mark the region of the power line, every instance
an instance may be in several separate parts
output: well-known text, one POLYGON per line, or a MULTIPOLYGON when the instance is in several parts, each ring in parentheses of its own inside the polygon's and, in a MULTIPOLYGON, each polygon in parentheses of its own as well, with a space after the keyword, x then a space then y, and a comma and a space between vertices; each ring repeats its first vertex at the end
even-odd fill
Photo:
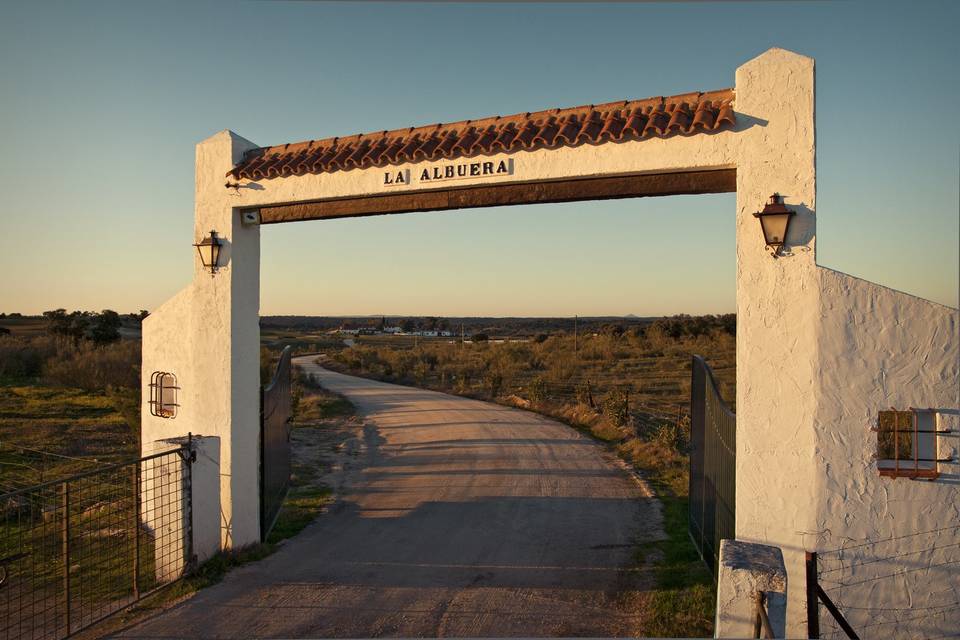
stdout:
POLYGON ((914 622, 918 620, 927 620, 932 616, 948 613, 954 610, 947 609, 936 614, 926 614, 905 618, 900 618, 892 620, 873 622, 867 624, 859 625, 858 629, 895 624, 900 624, 910 622, 914 622))
POLYGON ((909 569, 903 571, 887 574, 853 582, 846 582, 828 581, 841 587, 849 587, 876 581, 883 579, 895 577, 914 572, 960 563, 959 559, 950 561, 909 569))
POLYGON ((823 574, 851 569, 879 562, 887 561, 908 556, 936 550, 960 546, 960 542, 946 545, 935 546, 885 557, 833 568, 819 572, 823 574))
POLYGON ((951 606, 960 605, 960 601, 929 607, 909 607, 901 608, 879 607, 862 607, 844 606, 843 610, 885 611, 922 611, 933 610, 951 607, 951 606))
POLYGON ((944 527, 927 531, 919 532, 872 541, 869 541, 861 544, 838 548, 833 550, 819 551, 818 555, 837 553, 841 553, 849 550, 882 543, 928 534, 950 530, 959 531, 960 527, 956 526, 944 527))
POLYGON ((12 445, 8 444, 7 446, 13 449, 21 451, 27 451, 33 453, 65 459, 69 460, 78 461, 90 464, 100 464, 100 461, 95 459, 83 458, 76 457, 40 450, 34 449, 20 445, 14 444, 12 445))

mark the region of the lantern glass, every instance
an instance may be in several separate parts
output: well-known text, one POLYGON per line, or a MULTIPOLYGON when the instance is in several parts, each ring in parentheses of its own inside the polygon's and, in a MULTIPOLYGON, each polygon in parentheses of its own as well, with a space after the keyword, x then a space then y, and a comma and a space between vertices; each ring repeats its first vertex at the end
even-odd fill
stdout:
POLYGON ((219 264, 219 257, 221 246, 219 241, 211 242, 210 251, 210 263, 205 266, 212 267, 217 267, 219 264))
POLYGON ((211 269, 211 272, 216 271, 219 261, 220 251, 222 243, 217 236, 216 232, 211 230, 209 236, 205 238, 200 242, 194 245, 197 249, 204 267, 211 269))
POLYGON ((788 213, 777 213, 764 215, 760 216, 760 219, 765 239, 767 245, 774 247, 781 246, 785 239, 790 217, 792 212, 788 213))
POLYGON ((778 255, 784 244, 789 228, 790 220, 795 213, 793 210, 787 208, 782 202, 782 197, 778 194, 774 194, 761 212, 757 212, 753 215, 759 219, 764 237, 765 244, 774 250, 774 256, 778 255))

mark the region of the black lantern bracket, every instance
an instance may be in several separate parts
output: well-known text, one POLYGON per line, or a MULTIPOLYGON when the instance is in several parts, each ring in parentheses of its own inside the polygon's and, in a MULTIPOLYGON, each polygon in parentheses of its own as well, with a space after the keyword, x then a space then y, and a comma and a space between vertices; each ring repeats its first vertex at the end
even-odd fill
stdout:
POLYGON ((793 210, 788 208, 784 205, 782 196, 775 192, 761 211, 753 214, 760 222, 765 244, 771 251, 774 258, 779 257, 782 253, 792 217, 797 213, 793 210))
POLYGON ((212 276, 215 274, 219 266, 220 255, 223 242, 218 236, 216 230, 211 230, 208 236, 192 246, 197 248, 202 263, 204 267, 210 270, 212 276))

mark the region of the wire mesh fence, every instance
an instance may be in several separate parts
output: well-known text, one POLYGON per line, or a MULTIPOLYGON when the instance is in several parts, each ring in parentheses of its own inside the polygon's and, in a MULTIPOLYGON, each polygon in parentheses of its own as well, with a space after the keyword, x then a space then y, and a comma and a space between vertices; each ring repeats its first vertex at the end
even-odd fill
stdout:
POLYGON ((191 455, 189 445, 124 463, 112 464, 0 495, 0 639, 63 638, 80 631, 183 576, 191 560, 191 455))
POLYGON ((0 440, 0 492, 9 492, 42 484, 50 480, 72 475, 97 468, 111 461, 106 461, 93 458, 66 455, 59 453, 37 449, 0 440))

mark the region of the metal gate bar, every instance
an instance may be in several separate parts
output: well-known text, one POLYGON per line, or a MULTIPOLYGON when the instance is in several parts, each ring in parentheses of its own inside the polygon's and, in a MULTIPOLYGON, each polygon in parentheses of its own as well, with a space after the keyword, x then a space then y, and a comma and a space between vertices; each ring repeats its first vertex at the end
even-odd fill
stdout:
POLYGON ((702 559, 715 574, 717 568, 720 539, 735 539, 735 476, 736 454, 736 416, 721 398, 713 373, 702 357, 694 355, 692 359, 691 400, 691 441, 689 487, 689 533, 702 559))
POLYGON ((275 522, 289 487, 290 471, 290 429, 289 424, 292 417, 291 392, 291 347, 287 346, 283 350, 270 384, 261 391, 261 463, 260 476, 261 510, 261 540, 265 540, 275 522))
POLYGON ((77 633, 181 578, 189 567, 192 554, 191 462, 190 444, 131 461, 106 465, 87 472, 0 494, 0 639, 45 638, 56 640, 77 633))

